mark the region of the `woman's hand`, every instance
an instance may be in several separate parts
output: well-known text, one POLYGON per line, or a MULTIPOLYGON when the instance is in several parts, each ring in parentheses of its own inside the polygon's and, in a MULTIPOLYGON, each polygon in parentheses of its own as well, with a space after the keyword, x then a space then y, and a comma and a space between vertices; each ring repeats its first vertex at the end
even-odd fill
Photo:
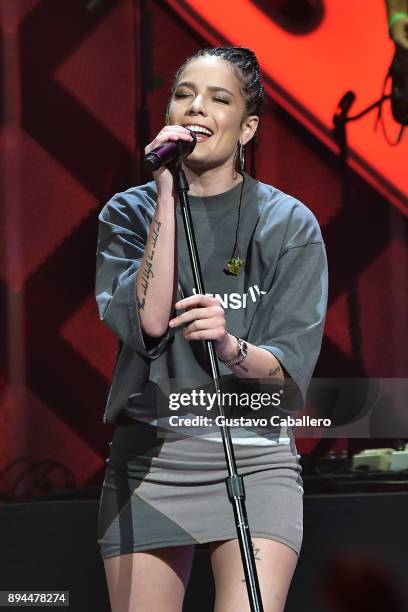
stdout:
MULTIPOLYGON (((177 316, 169 321, 169 326, 173 328, 181 325, 185 325, 181 332, 187 340, 214 340, 216 352, 219 359, 228 360, 235 358, 238 353, 237 341, 235 337, 227 332, 224 310, 217 298, 201 294, 197 294, 183 299, 175 304, 176 309, 186 308, 186 312, 177 316)), ((236 365, 229 366, 233 373, 242 378, 276 378, 284 380, 284 375, 279 361, 267 349, 258 347, 247 342, 248 354, 243 363, 236 365)))
MULTIPOLYGON (((157 135, 154 140, 145 147, 145 156, 155 148, 167 142, 181 140, 191 141, 194 139, 188 129, 178 125, 167 125, 157 135)), ((165 199, 170 199, 173 195, 173 177, 171 171, 165 166, 163 166, 156 171, 152 173, 157 185, 158 197, 165 199)))
POLYGON ((173 328, 181 325, 185 325, 181 332, 186 340, 215 340, 217 356, 221 359, 229 359, 237 356, 237 344, 236 339, 227 332, 226 322, 224 309, 217 298, 210 296, 201 294, 197 294, 183 299, 175 304, 175 309, 188 309, 184 313, 177 316, 169 321, 169 326, 173 328))

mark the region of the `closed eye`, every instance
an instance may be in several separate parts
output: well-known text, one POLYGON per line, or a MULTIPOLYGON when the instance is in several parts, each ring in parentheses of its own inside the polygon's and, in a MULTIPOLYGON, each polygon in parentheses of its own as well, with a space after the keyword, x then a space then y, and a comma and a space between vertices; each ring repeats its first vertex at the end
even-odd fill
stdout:
MULTIPOLYGON (((191 93, 183 92, 176 92, 173 96, 177 99, 182 99, 188 97, 192 95, 191 93)), ((224 98, 215 96, 214 98, 213 96, 213 100, 220 103, 228 105, 230 104, 230 100, 228 100, 224 98)))

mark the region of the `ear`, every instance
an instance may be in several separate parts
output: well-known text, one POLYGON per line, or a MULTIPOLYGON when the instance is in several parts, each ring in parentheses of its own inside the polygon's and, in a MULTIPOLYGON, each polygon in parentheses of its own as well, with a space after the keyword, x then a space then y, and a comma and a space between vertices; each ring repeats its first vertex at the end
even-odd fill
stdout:
POLYGON ((259 123, 259 117, 254 115, 246 117, 242 123, 241 128, 241 135, 240 140, 244 146, 251 140, 255 133, 259 123))

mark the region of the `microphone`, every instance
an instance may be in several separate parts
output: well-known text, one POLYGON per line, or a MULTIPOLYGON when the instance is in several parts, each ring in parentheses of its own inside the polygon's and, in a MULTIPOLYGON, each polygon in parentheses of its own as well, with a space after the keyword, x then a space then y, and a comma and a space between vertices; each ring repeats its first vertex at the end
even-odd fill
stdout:
POLYGON ((196 136, 194 132, 189 130, 193 138, 193 141, 177 140, 179 141, 172 141, 162 144, 155 148, 144 157, 143 167, 146 172, 152 172, 160 168, 161 166, 180 161, 191 153, 194 149, 197 142, 196 136))

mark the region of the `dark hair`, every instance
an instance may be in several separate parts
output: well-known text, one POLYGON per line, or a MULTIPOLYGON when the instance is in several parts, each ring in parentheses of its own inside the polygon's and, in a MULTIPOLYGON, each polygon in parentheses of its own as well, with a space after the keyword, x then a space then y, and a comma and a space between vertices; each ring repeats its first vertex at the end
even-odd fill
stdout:
MULTIPOLYGON (((204 48, 199 50, 191 56, 180 66, 176 72, 172 83, 169 103, 167 109, 166 115, 168 115, 170 105, 176 85, 183 70, 190 62, 201 57, 210 56, 218 57, 230 63, 234 70, 237 77, 241 84, 242 94, 246 103, 246 109, 247 115, 261 115, 264 96, 264 92, 259 65, 255 54, 251 49, 240 47, 231 46, 227 47, 204 48)), ((251 158, 250 173, 254 178, 256 173, 255 156, 255 151, 258 143, 257 136, 257 129, 251 141, 251 158)))

